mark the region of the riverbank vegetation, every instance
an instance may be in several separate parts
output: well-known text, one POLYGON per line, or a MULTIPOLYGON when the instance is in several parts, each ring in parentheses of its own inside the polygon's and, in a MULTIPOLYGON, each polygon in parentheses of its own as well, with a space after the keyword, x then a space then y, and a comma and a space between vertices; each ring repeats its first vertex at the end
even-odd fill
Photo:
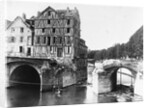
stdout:
POLYGON ((125 58, 129 57, 127 58, 143 59, 143 26, 141 27, 132 35, 127 43, 118 44, 120 43, 118 43, 113 46, 106 49, 98 50, 89 50, 88 53, 88 59, 100 60, 109 59, 120 59, 125 58))

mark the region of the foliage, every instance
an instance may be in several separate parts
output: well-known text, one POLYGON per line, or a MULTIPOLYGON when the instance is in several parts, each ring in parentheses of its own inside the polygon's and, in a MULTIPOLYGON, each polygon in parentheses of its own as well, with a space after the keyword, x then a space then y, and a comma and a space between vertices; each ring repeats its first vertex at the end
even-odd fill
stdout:
POLYGON ((128 57, 133 58, 143 58, 143 26, 135 32, 131 37, 127 43, 117 44, 116 44, 113 46, 109 48, 100 50, 92 50, 88 51, 88 58, 91 59, 99 60, 110 59, 119 59, 128 57))

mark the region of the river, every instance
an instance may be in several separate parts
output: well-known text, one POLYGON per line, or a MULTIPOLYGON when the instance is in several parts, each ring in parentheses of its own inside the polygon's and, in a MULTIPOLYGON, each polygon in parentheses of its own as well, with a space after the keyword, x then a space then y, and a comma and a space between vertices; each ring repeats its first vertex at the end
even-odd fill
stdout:
MULTIPOLYGON (((96 103, 105 103, 114 102, 118 102, 118 89, 117 91, 106 94, 98 94, 100 95, 95 94, 92 90, 92 86, 87 84, 83 84, 81 85, 75 85, 67 87, 63 89, 62 90, 60 94, 59 94, 55 91, 39 92, 39 90, 34 88, 30 86, 20 87, 7 88, 7 103, 8 107, 18 107, 35 106, 41 106, 60 105, 64 105, 77 104, 96 103)), ((129 86, 131 85, 131 78, 130 78, 126 76, 122 76, 122 84, 129 86)), ((119 85, 120 82, 120 74, 116 75, 118 76, 117 81, 119 85)), ((125 87, 129 90, 131 88, 124 86, 125 87)), ((130 98, 128 101, 132 101, 130 98)), ((123 90, 125 90, 124 87, 123 90)))

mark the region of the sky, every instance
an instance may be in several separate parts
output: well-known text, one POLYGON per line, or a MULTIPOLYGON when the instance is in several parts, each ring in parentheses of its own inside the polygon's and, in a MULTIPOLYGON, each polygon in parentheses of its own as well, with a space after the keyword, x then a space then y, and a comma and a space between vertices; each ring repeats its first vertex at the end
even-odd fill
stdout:
POLYGON ((26 14, 27 18, 29 18, 34 15, 34 16, 37 15, 37 11, 42 11, 49 6, 57 10, 58 9, 67 9, 68 6, 70 9, 74 9, 75 6, 79 11, 81 23, 81 38, 85 40, 89 50, 99 50, 110 47, 116 44, 117 43, 124 43, 128 42, 129 38, 143 25, 143 8, 139 7, 128 7, 99 5, 95 5, 71 4, 63 4, 44 2, 28 2, 30 1, 24 2, 26 1, 18 2, 10 1, 8 2, 7 3, 7 13, 6 18, 11 21, 15 19, 15 17, 20 16, 24 13, 26 14))

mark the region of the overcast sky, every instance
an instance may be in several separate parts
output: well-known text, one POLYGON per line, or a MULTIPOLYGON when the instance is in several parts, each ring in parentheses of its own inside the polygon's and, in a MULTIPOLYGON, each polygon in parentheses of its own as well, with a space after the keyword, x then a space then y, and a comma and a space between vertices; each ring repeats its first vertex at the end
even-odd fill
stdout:
POLYGON ((49 6, 50 6, 55 9, 65 9, 68 7, 73 10, 76 6, 79 11, 81 22, 81 38, 83 38, 86 42, 87 47, 92 50, 97 49, 97 50, 110 47, 116 43, 123 43, 127 42, 133 33, 140 28, 143 24, 143 9, 138 7, 117 7, 111 6, 93 5, 89 5, 69 4, 61 4, 33 2, 7 2, 7 13, 8 13, 6 18, 11 21, 15 19, 16 16, 22 16, 22 12, 26 14, 27 18, 31 18, 30 17, 37 14, 37 11, 42 11, 49 6))

